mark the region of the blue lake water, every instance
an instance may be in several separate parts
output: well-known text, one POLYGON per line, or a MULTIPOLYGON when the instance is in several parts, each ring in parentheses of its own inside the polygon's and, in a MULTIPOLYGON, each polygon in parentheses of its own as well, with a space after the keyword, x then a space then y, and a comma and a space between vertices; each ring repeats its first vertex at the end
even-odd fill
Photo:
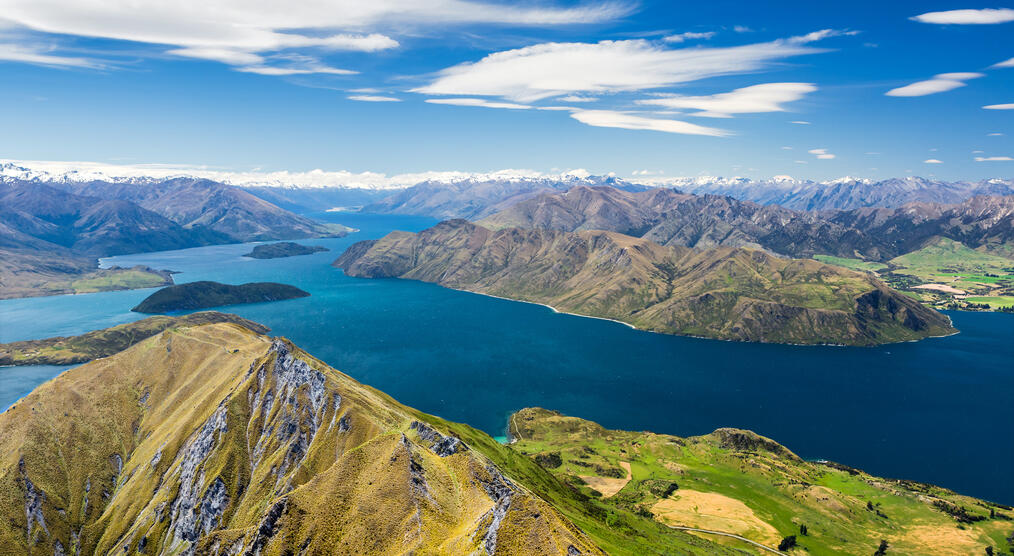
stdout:
MULTIPOLYGON (((692 436, 721 427, 747 428, 777 440, 805 458, 833 460, 880 475, 929 482, 1000 502, 1014 503, 1014 325, 1014 314, 950 313, 961 335, 874 348, 808 347, 736 343, 676 337, 637 331, 617 323, 560 314, 541 306, 496 299, 412 281, 355 279, 328 265, 352 242, 382 235, 392 229, 419 230, 434 222, 424 218, 330 213, 316 216, 361 229, 347 238, 303 241, 329 247, 332 251, 285 259, 257 260, 240 257, 251 245, 230 245, 111 258, 103 264, 144 264, 181 271, 176 282, 210 279, 233 283, 268 280, 292 284, 311 292, 311 297, 281 302, 236 306, 225 309, 264 324, 335 367, 409 405, 501 436, 509 413, 525 406, 542 406, 596 421, 608 427, 692 436)), ((144 318, 128 311, 152 290, 0 301, 0 342, 72 334, 144 318)), ((0 407, 5 407, 62 368, 0 369, 0 407)))

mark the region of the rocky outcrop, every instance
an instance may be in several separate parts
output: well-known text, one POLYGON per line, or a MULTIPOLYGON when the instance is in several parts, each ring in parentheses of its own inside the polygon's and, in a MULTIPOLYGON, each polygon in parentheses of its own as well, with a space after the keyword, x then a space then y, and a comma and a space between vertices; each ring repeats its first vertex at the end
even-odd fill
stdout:
POLYGON ((10 434, 0 438, 0 452, 17 453, 16 438, 42 438, 14 469, 0 469, 0 509, 17 505, 18 512, 0 519, 0 541, 17 553, 90 553, 199 554, 230 555, 405 552, 519 554, 554 552, 558 546, 578 546, 585 553, 600 554, 593 542, 544 500, 520 487, 482 452, 477 452, 439 422, 405 407, 315 360, 284 339, 268 339, 233 324, 214 324, 156 335, 123 352, 73 369, 34 392, 0 417, 0 427, 10 434), (43 454, 60 452, 67 464, 50 466, 43 454), (83 391, 93 392, 87 403, 68 403, 83 391), (74 449, 74 441, 89 437, 88 450, 74 449), (144 392, 149 394, 145 404, 137 403, 144 392))

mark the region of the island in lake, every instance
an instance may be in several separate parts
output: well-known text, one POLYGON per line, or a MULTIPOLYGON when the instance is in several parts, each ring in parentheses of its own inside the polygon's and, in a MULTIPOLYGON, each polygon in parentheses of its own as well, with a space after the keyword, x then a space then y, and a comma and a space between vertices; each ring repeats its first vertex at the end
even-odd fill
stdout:
POLYGON ((202 309, 220 306, 284 300, 309 296, 309 293, 290 285, 268 282, 260 282, 237 285, 224 284, 211 281, 198 281, 163 288, 146 298, 131 311, 142 313, 163 313, 175 311, 202 309))
POLYGON ((307 246, 292 242, 280 242, 277 243, 258 245, 253 248, 251 252, 243 255, 245 257, 260 259, 271 259, 313 254, 313 253, 329 251, 328 248, 320 246, 307 246))

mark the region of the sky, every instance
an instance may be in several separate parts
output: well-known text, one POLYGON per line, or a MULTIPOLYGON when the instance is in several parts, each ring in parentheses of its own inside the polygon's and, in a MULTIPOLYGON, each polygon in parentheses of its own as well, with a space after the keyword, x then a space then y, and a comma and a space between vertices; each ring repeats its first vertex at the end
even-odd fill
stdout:
POLYGON ((953 180, 1014 177, 1014 7, 956 2, 779 2, 565 1, 247 0, 0 0, 0 159, 134 165, 154 164, 232 172, 373 172, 388 175, 441 171, 486 172, 511 168, 546 173, 574 169, 630 179, 704 175, 761 178, 782 175, 821 180, 848 175, 878 179, 913 175, 953 180))

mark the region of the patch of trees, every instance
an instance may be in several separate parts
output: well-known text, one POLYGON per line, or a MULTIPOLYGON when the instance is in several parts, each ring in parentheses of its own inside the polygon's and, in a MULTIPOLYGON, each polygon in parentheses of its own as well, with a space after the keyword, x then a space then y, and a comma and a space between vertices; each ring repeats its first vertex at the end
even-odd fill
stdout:
POLYGON ((874 556, 885 556, 889 547, 887 541, 882 539, 879 545, 877 550, 874 554, 874 556))
POLYGON ((778 546, 778 550, 783 552, 797 546, 797 539, 795 535, 791 535, 783 538, 778 546))
POLYGON ((539 453, 534 458, 537 464, 546 469, 554 469, 560 467, 563 462, 559 452, 549 452, 547 453, 539 453))
POLYGON ((987 516, 972 514, 965 508, 943 500, 935 500, 932 505, 939 510, 949 515, 960 523, 972 523, 985 520, 987 516))
POLYGON ((661 480, 653 480, 645 481, 647 488, 653 495, 662 499, 665 499, 669 497, 678 490, 679 486, 676 482, 661 480))

